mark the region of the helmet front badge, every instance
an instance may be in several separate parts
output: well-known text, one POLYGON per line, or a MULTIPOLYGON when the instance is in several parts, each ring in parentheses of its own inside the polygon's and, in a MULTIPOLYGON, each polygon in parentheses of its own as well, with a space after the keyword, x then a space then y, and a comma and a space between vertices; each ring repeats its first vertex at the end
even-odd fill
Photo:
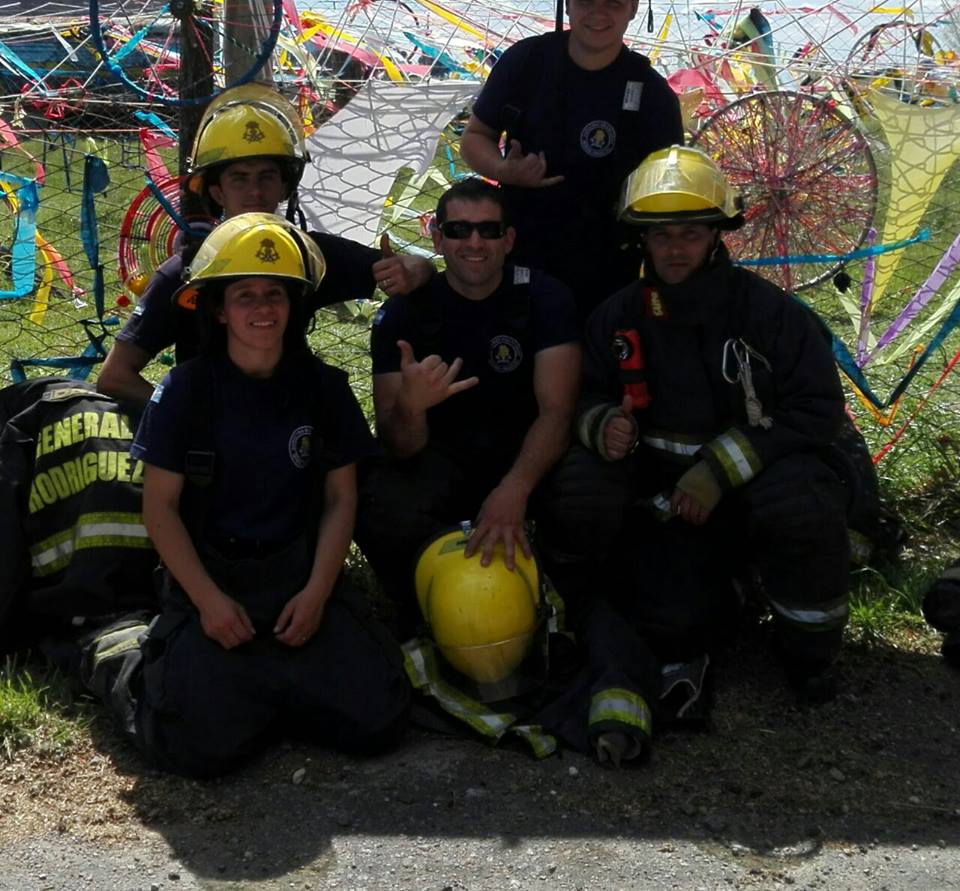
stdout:
POLYGON ((256 258, 265 263, 276 263, 279 259, 279 254, 274 243, 271 239, 263 239, 260 244, 260 249, 255 253, 256 258))
POLYGON ((242 137, 246 142, 253 143, 259 142, 263 140, 265 136, 258 122, 254 121, 248 121, 245 125, 244 131, 242 137))

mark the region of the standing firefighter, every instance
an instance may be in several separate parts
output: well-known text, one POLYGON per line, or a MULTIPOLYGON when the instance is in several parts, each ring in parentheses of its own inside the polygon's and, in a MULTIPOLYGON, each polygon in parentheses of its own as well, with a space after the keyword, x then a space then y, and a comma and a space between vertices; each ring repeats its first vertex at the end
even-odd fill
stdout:
MULTIPOLYGON (((282 96, 261 84, 248 84, 225 91, 210 104, 199 126, 191 158, 189 187, 202 196, 212 217, 228 219, 247 212, 275 213, 281 201, 295 201, 296 190, 307 159, 302 123, 295 109, 282 96)), ((198 347, 195 319, 175 306, 170 297, 182 285, 183 258, 177 254, 160 265, 105 360, 97 383, 102 392, 145 404, 154 389, 141 375, 149 360, 175 343, 177 361, 184 361, 196 355, 198 347)), ((434 270, 430 263, 422 258, 394 256, 385 238, 384 253, 324 232, 309 233, 326 258, 328 273, 307 296, 308 311, 354 299, 370 297, 378 284, 387 294, 404 293, 427 282, 434 270)))
POLYGON ((523 39, 505 51, 495 65, 476 102, 461 142, 463 157, 475 171, 503 184, 517 236, 515 262, 548 272, 572 288, 582 320, 603 299, 636 278, 639 260, 635 252, 623 250, 617 237, 615 205, 623 179, 651 152, 683 139, 679 100, 648 58, 628 49, 622 42, 628 26, 637 13, 638 0, 566 0, 570 30, 523 39), (500 151, 500 137, 506 132, 506 154, 500 151))
POLYGON ((835 669, 848 612, 847 488, 832 468, 831 444, 844 423, 844 399, 829 345, 811 312, 795 299, 758 276, 732 264, 720 235, 743 224, 743 203, 712 160, 698 150, 677 146, 651 154, 626 181, 620 220, 638 230, 645 257, 644 278, 605 301, 589 319, 585 349, 585 376, 576 429, 581 444, 568 455, 562 470, 568 492, 561 502, 570 550, 609 558, 600 571, 601 586, 618 594, 619 607, 665 663, 699 661, 733 629, 741 607, 730 579, 736 576, 763 592, 773 612, 776 647, 789 681, 805 701, 825 700, 835 696, 835 669))
POLYGON ((145 463, 144 520, 165 566, 161 612, 143 644, 142 671, 130 688, 137 703, 133 730, 140 747, 164 769, 205 777, 227 771, 261 748, 268 737, 285 729, 349 751, 373 751, 394 742, 403 727, 409 696, 398 650, 369 615, 361 599, 339 577, 352 534, 356 503, 354 462, 373 447, 367 424, 343 374, 311 356, 304 335, 310 312, 306 297, 323 279, 325 261, 311 238, 271 214, 242 214, 216 228, 198 252, 179 298, 188 306, 194 299, 206 337, 200 356, 169 373, 147 407, 131 453, 145 463))

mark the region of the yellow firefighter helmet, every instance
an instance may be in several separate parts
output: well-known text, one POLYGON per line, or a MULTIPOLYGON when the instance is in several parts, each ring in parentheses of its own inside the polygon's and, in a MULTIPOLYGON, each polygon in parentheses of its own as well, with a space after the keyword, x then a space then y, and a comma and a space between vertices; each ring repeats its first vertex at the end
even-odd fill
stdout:
POLYGON ((676 145, 652 153, 629 175, 622 191, 618 218, 623 222, 635 225, 667 224, 689 222, 717 224, 721 229, 736 229, 743 225, 743 201, 739 192, 731 186, 715 161, 699 149, 676 145))
POLYGON ((539 571, 535 559, 526 557, 518 548, 515 572, 506 567, 502 545, 497 545, 491 565, 483 567, 479 552, 468 559, 463 555, 469 537, 461 530, 438 535, 422 550, 415 569, 415 586, 420 608, 440 652, 453 667, 478 684, 495 684, 507 678, 523 661, 535 636, 539 622, 539 571))
POLYGON ((415 571, 415 584, 421 612, 442 655, 455 669, 479 684, 496 684, 511 675, 524 660, 537 632, 540 596, 539 582, 540 574, 535 560, 517 550, 515 571, 507 569, 502 545, 498 545, 489 566, 481 566, 479 552, 468 558, 463 555, 469 538, 461 530, 443 534, 429 543, 422 552, 415 571))
POLYGON ((185 273, 186 284, 175 293, 174 299, 178 305, 190 309, 195 308, 198 296, 206 285, 249 277, 279 278, 286 282, 291 299, 319 286, 325 274, 326 266, 322 252, 309 235, 277 215, 262 213, 246 213, 235 216, 216 227, 204 241, 185 273))
POLYGON ((294 106, 274 90, 262 84, 246 84, 228 90, 218 96, 207 108, 198 127, 189 164, 189 188, 201 194, 205 181, 205 174, 210 168, 242 160, 273 159, 281 165, 287 185, 292 192, 300 179, 307 159, 303 124, 294 106))

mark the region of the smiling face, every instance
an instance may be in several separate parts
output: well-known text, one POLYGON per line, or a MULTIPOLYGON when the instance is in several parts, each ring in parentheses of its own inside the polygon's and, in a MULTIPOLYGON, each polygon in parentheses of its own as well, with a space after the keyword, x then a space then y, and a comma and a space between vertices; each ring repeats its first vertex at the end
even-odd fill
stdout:
POLYGON ((680 284, 707 263, 708 259, 716 244, 719 233, 715 228, 704 224, 690 223, 686 224, 667 224, 650 226, 645 237, 646 248, 657 276, 665 284, 680 284))
MULTIPOLYGON (((512 249, 515 238, 515 229, 507 226, 501 237, 484 239, 474 226, 465 238, 452 238, 444 235, 440 229, 435 229, 432 234, 435 249, 445 258, 447 282, 460 294, 469 299, 484 299, 494 292, 500 283, 506 256, 512 249)), ((486 222, 502 222, 502 209, 496 202, 485 199, 478 201, 451 199, 446 207, 444 226, 451 222, 481 223, 486 222)))
POLYGON ((238 366, 245 368, 249 358, 255 357, 278 360, 283 351, 284 333, 290 318, 290 303, 285 283, 276 279, 261 277, 249 277, 228 284, 225 289, 223 304, 217 318, 226 328, 228 353, 238 366))
POLYGON ((570 26, 570 54, 578 64, 587 57, 598 56, 605 65, 619 54, 627 27, 636 14, 639 0, 567 0, 567 10, 570 26))
POLYGON ((280 202, 287 196, 288 190, 280 166, 276 161, 268 159, 253 159, 233 162, 227 165, 220 174, 218 183, 209 185, 209 194, 223 209, 225 219, 248 212, 275 213, 280 202))

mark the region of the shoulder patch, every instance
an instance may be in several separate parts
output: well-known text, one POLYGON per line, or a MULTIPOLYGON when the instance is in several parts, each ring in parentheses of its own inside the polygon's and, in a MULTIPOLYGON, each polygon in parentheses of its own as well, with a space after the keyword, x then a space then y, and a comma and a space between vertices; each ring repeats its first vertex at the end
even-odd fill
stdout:
POLYGON ((384 308, 380 308, 375 311, 372 317, 371 322, 372 326, 376 326, 380 324, 384 317, 385 313, 384 308))
POLYGON ((68 399, 80 397, 88 397, 95 395, 91 390, 77 387, 64 387, 45 391, 40 398, 45 402, 60 402, 68 399))
POLYGON ((639 81, 630 80, 626 82, 623 100, 622 109, 625 111, 639 111, 643 88, 643 83, 639 81))
POLYGON ((162 384, 158 384, 155 388, 150 398, 150 402, 156 403, 160 402, 164 391, 164 387, 162 384))
POLYGON ((530 283, 531 277, 531 272, 528 267, 520 266, 515 266, 514 268, 513 285, 522 285, 530 283))

